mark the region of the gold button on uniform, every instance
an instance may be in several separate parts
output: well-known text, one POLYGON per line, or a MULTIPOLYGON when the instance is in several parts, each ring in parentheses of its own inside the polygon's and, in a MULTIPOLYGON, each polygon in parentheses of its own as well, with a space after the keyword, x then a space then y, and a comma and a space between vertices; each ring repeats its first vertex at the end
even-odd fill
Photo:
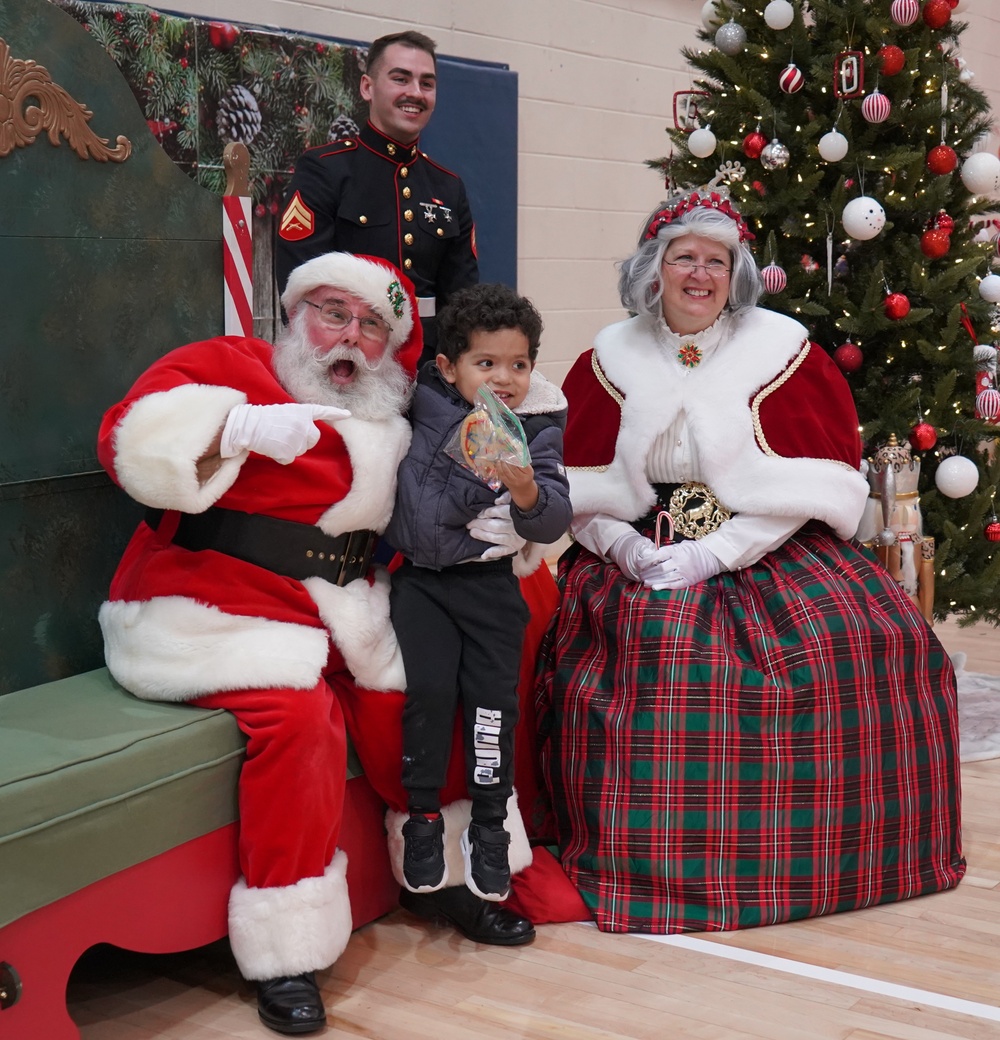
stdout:
POLYGON ((359 218, 359 222, 363 225, 367 223, 368 219, 366 215, 361 215, 359 218))
POLYGON ((414 219, 413 211, 408 209, 404 213, 404 219, 409 222, 414 219))
POLYGON ((437 234, 440 238, 444 236, 444 229, 439 227, 438 229, 437 227, 437 234))
POLYGON ((387 146, 387 151, 390 156, 394 156, 396 153, 396 148, 394 144, 388 142, 387 146))
POLYGON ((412 245, 414 241, 414 237, 411 233, 407 233, 404 237, 404 243, 407 245, 412 245))
POLYGON ((408 168, 405 166, 401 167, 399 172, 401 177, 404 178, 408 177, 408 168))
POLYGON ((404 268, 408 270, 412 268, 413 261, 409 258, 406 258, 404 262, 404 268))
POLYGON ((410 188, 407 186, 402 189, 402 194, 405 199, 409 199, 412 193, 410 188))

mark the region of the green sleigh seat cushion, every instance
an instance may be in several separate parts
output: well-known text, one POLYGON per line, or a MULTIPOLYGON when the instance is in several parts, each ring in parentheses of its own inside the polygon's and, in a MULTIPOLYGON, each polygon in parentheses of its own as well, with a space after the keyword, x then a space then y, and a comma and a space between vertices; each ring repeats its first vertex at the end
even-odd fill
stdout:
POLYGON ((138 700, 120 687, 103 668, 0 697, 0 889, 0 926, 108 876, 237 820, 238 816, 236 789, 246 743, 233 717, 225 711, 138 700))

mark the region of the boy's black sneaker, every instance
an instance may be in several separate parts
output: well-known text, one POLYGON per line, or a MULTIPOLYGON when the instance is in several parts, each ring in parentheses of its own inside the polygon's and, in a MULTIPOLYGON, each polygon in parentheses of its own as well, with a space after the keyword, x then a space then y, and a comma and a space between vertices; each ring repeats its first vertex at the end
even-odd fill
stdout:
POLYGON ((492 829, 473 820, 461 837, 461 848, 465 865, 465 879, 467 887, 480 898, 492 901, 504 901, 509 894, 511 877, 508 858, 509 834, 505 829, 492 829))
POLYGON ((443 887, 447 880, 447 867, 444 855, 444 820, 442 816, 430 820, 424 815, 415 813, 402 825, 402 835, 404 843, 403 856, 403 867, 404 885, 410 891, 416 893, 433 892, 443 887))

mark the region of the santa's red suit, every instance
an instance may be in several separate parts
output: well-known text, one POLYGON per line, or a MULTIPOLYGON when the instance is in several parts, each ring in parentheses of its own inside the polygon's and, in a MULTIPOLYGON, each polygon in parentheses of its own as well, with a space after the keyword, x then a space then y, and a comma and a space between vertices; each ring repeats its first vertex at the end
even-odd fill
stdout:
MULTIPOLYGON (((239 787, 241 879, 230 900, 230 940, 240 970, 247 979, 267 979, 325 968, 339 957, 352 932, 344 853, 337 848, 346 782, 346 742, 342 697, 358 727, 352 735, 377 790, 399 811, 405 807, 396 742, 404 676, 389 622, 387 576, 375 569, 340 586, 318 575, 298 580, 213 549, 193 551, 173 541, 182 514, 202 514, 212 508, 314 526, 333 538, 354 531, 384 531, 393 504, 396 468, 409 443, 410 427, 404 416, 319 422, 319 442, 287 465, 249 451, 223 461, 211 478, 200 484, 197 469, 235 406, 294 403, 274 373, 271 344, 252 339, 222 337, 178 348, 153 364, 104 418, 98 439, 101 463, 129 496, 159 512, 138 527, 123 556, 100 614, 109 670, 124 687, 142 698, 191 702, 233 712, 249 741, 239 787), (373 717, 392 732, 372 730, 373 717)), ((421 347, 420 324, 397 320, 388 347, 411 376, 421 347)), ((340 272, 339 262, 318 269, 319 282, 349 288, 369 303, 379 298, 379 283, 358 285, 340 272)), ((511 822, 522 865, 531 856, 516 811, 511 822)), ((460 832, 469 816, 454 805, 448 810, 460 832)), ((411 286, 403 278, 410 316, 417 314, 411 286)), ((454 798, 465 785, 444 793, 454 798)))

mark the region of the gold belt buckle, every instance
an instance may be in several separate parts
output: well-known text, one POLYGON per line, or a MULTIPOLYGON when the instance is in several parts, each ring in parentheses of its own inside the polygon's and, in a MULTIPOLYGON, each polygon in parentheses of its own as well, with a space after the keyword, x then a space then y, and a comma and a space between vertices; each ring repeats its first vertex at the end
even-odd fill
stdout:
POLYGON ((723 506, 711 488, 700 482, 684 483, 671 493, 668 508, 676 532, 688 538, 696 540, 716 530, 733 515, 723 506))

